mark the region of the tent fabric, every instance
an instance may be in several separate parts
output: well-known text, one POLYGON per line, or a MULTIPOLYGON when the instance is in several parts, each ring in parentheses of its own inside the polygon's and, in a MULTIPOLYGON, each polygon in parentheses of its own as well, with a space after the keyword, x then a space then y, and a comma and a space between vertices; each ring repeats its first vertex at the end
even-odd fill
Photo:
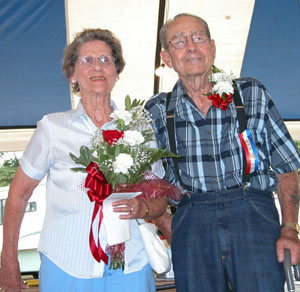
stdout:
POLYGON ((0 128, 23 127, 34 127, 44 114, 51 112, 62 111, 70 108, 70 96, 68 83, 62 73, 61 66, 63 55, 63 49, 66 44, 66 31, 64 1, 41 0, 37 1, 9 0, 11 1, 0 1, 0 106, 1 110, 0 119, 0 128))
MULTIPOLYGON (((152 95, 156 41, 160 1, 141 2, 136 0, 128 0, 124 1, 114 0, 108 2, 95 0, 78 1, 26 0, 0 1, 0 128, 15 128, 34 127, 39 119, 46 113, 62 111, 72 108, 69 87, 61 69, 61 62, 66 39, 72 40, 76 32, 88 27, 99 27, 111 29, 121 40, 127 65, 111 95, 119 106, 123 106, 123 100, 127 94, 134 98, 147 98, 152 95)), ((195 13, 207 20, 217 44, 216 64, 227 71, 234 69, 235 75, 255 77, 265 84, 275 101, 281 114, 285 120, 300 120, 299 108, 300 102, 299 96, 300 92, 299 80, 300 66, 299 50, 300 40, 300 6, 298 0, 233 1, 211 0, 191 0, 188 4, 179 0, 166 0, 166 19, 182 12, 195 13), (247 37, 250 25, 250 33, 247 37)), ((171 90, 177 79, 177 74, 165 67, 163 75, 160 79, 160 90, 167 91, 171 90)))
POLYGON ((291 0, 287 1, 281 0, 266 0, 255 2, 254 10, 252 19, 242 68, 241 75, 254 77, 261 81, 266 87, 273 98, 282 117, 286 120, 300 120, 300 59, 299 55, 300 49, 300 2, 297 0, 291 0))

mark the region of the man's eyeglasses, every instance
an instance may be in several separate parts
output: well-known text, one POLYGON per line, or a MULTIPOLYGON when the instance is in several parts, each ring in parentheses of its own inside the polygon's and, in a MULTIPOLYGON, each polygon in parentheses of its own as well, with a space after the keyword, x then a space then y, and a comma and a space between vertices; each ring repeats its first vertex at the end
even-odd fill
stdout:
POLYGON ((191 36, 192 41, 196 44, 199 45, 204 44, 209 39, 207 35, 204 31, 197 31, 199 32, 195 32, 190 35, 184 36, 186 35, 180 35, 173 37, 173 39, 167 44, 169 45, 171 44, 174 48, 179 49, 183 48, 186 46, 187 42, 187 37, 191 36))
POLYGON ((98 59, 99 63, 103 66, 110 66, 114 64, 116 60, 113 56, 109 56, 101 55, 101 56, 96 58, 90 55, 86 56, 80 56, 77 58, 79 62, 80 65, 91 66, 92 66, 96 63, 96 59, 98 59))

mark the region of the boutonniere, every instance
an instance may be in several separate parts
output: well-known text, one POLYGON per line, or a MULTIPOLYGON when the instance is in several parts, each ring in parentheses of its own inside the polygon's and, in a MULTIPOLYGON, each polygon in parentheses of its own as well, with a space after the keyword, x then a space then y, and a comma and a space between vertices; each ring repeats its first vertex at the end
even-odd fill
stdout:
POLYGON ((232 96, 234 91, 233 84, 233 78, 232 74, 228 74, 214 65, 212 67, 212 72, 209 77, 209 82, 213 83, 212 91, 207 94, 208 99, 212 101, 212 104, 217 108, 221 108, 221 110, 225 111, 228 106, 228 104, 232 102, 232 96))

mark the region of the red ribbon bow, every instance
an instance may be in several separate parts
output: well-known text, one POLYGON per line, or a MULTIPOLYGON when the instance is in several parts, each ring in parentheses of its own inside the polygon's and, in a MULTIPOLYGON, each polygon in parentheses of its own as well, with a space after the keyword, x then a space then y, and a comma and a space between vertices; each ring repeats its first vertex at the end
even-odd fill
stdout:
POLYGON ((87 166, 86 170, 88 174, 85 183, 85 187, 89 189, 87 194, 91 202, 95 202, 91 225, 90 230, 89 238, 90 248, 93 256, 99 263, 102 259, 108 265, 108 257, 101 247, 99 237, 99 233, 101 224, 103 217, 103 207, 102 209, 103 202, 112 192, 110 183, 108 184, 103 173, 99 168, 96 163, 92 162, 87 166), (92 225, 100 208, 100 215, 98 227, 97 246, 95 242, 92 229, 92 225))

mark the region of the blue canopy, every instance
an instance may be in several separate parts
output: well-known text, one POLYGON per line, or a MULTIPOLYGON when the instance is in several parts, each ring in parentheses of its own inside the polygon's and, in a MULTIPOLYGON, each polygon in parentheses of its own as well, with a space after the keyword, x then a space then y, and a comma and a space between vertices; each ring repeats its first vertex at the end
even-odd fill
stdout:
POLYGON ((286 120, 300 120, 300 6, 298 0, 256 0, 244 59, 242 67, 241 76, 249 76, 254 77, 261 81, 266 87, 273 98, 282 117, 286 120))
POLYGON ((71 108, 68 82, 63 75, 61 68, 63 55, 63 49, 66 44, 66 30, 64 1, 42 0, 35 1, 13 0, 8 1, 0 1, 0 121, 0 127, 16 127, 35 126, 38 120, 40 120, 45 113, 61 111, 71 108))

